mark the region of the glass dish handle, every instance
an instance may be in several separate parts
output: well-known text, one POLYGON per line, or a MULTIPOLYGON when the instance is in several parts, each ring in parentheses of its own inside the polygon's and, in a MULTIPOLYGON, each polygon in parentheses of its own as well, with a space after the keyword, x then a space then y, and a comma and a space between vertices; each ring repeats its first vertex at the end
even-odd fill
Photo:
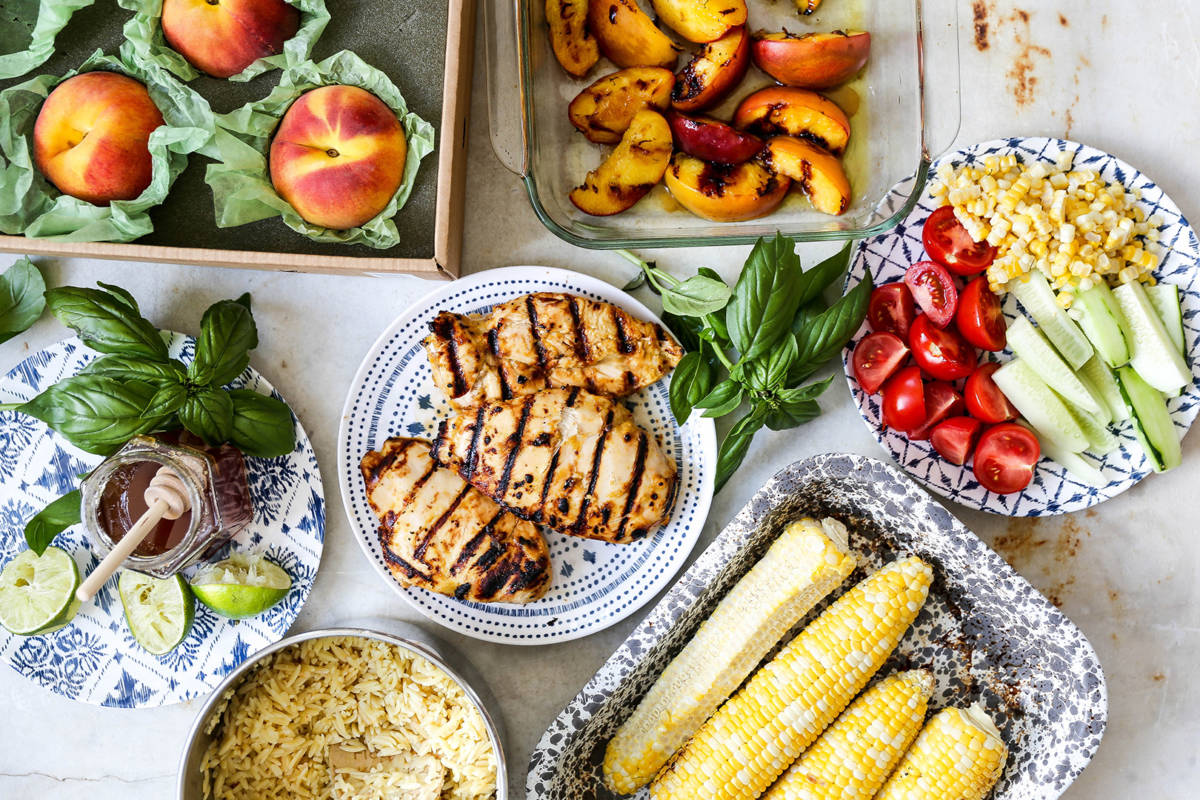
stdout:
POLYGON ((490 138, 494 153, 503 165, 512 172, 523 177, 527 174, 523 119, 524 109, 520 71, 522 62, 521 43, 518 27, 518 15, 520 4, 526 0, 483 0, 482 5, 490 138))
POLYGON ((958 135, 961 123, 960 29, 958 3, 954 0, 918 0, 919 17, 922 28, 920 62, 922 93, 922 111, 923 145, 926 158, 932 160, 950 148, 958 135))

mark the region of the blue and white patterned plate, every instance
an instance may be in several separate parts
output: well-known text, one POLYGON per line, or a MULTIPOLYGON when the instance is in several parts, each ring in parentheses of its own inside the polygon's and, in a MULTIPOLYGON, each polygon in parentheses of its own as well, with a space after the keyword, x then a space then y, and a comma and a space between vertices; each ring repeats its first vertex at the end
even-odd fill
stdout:
POLYGON ((639 318, 658 321, 646 307, 625 293, 591 276, 549 267, 512 267, 486 271, 440 287, 415 303, 383 333, 370 350, 352 384, 343 413, 338 445, 339 482, 352 529, 368 558, 379 574, 424 616, 464 635, 499 643, 536 645, 575 639, 609 627, 637 610, 663 588, 684 562, 701 531, 711 502, 716 447, 713 422, 696 415, 681 429, 672 418, 665 379, 625 400, 638 424, 652 432, 679 467, 679 491, 670 522, 647 539, 634 543, 617 545, 545 531, 551 554, 554 581, 544 598, 529 604, 482 604, 454 599, 420 588, 402 587, 386 568, 376 531, 379 523, 368 503, 358 464, 364 453, 381 445, 390 436, 434 437, 438 422, 454 412, 433 381, 430 366, 421 343, 428 332, 428 324, 440 310, 474 314, 485 313, 496 304, 536 291, 563 291, 616 304, 639 318))
MULTIPOLYGON (((1128 422, 1117 430, 1121 446, 1102 458, 1089 458, 1107 480, 1106 486, 1091 487, 1048 458, 1041 459, 1031 483, 1023 492, 1000 496, 981 487, 969 466, 957 466, 938 456, 928 441, 914 441, 882 426, 880 396, 864 393, 854 377, 851 362, 852 349, 869 330, 865 323, 844 352, 845 371, 852 395, 869 430, 894 459, 918 481, 944 497, 970 507, 1008 516, 1037 516, 1067 513, 1091 507, 1128 489, 1149 474, 1152 469, 1128 422)), ((1179 286, 1186 343, 1194 380, 1182 395, 1167 402, 1180 438, 1185 434, 1200 409, 1200 244, 1196 233, 1173 201, 1150 179, 1120 159, 1089 146, 1054 138, 1012 138, 985 142, 944 154, 934 164, 931 175, 943 161, 956 166, 973 163, 986 156, 1013 153, 1026 164, 1040 160, 1053 165, 1059 152, 1074 152, 1074 165, 1097 171, 1104 180, 1142 191, 1140 204, 1148 217, 1156 214, 1163 220, 1158 230, 1163 259, 1155 274, 1159 281, 1179 286)), ((891 231, 861 242, 848 276, 847 287, 856 285, 869 269, 876 285, 902 280, 905 270, 914 262, 926 259, 921 238, 922 225, 939 204, 925 193, 909 216, 891 231)), ((898 186, 883 202, 898 210, 907 195, 898 186)), ((1002 308, 1010 321, 1020 312, 1014 297, 1007 295, 1002 308)), ((1011 352, 1005 351, 999 360, 1011 359, 1011 352)))
MULTIPOLYGON (((114 577, 66 628, 48 636, 20 637, 0 629, 0 658, 24 676, 65 697, 94 704, 124 708, 158 707, 205 695, 250 654, 282 637, 296 618, 312 586, 322 552, 325 522, 324 496, 316 457, 307 435, 296 420, 297 447, 290 455, 272 459, 247 458, 248 474, 254 510, 254 521, 233 540, 232 549, 264 553, 288 572, 293 582, 287 597, 259 617, 237 622, 220 617, 198 602, 191 634, 173 651, 159 658, 146 652, 133 640, 125 621, 114 577)), ((26 520, 52 500, 78 486, 77 476, 95 467, 102 459, 75 448, 35 419, 13 412, 0 413, 0 564, 25 548, 23 531, 26 520)), ((6 402, 28 400, 58 380, 76 373, 97 355, 73 337, 30 356, 0 379, 0 395, 6 402)), ((81 525, 61 533, 53 543, 73 554, 83 575, 99 565, 81 525)), ((233 383, 266 394, 275 393, 270 384, 251 367, 233 383)), ((171 344, 171 354, 190 362, 195 347, 192 338, 176 334, 171 344)))

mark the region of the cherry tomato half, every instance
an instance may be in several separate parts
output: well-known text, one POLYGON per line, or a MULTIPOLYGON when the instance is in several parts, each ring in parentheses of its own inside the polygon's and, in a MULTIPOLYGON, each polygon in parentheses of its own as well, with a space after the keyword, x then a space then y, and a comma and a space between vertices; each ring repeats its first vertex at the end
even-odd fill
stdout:
POLYGON ((900 281, 876 287, 871 293, 867 316, 871 329, 876 332, 890 332, 906 340, 911 325, 917 314, 913 297, 907 286, 900 281))
POLYGON ((913 263, 906 272, 904 282, 911 292, 918 306, 939 327, 946 327, 954 317, 958 302, 958 291, 953 279, 943 266, 931 261, 913 263))
POLYGON ((914 322, 910 331, 909 344, 918 365, 930 376, 938 380, 952 381, 967 377, 976 369, 977 354, 974 348, 954 330, 935 327, 927 315, 920 315, 914 322))
POLYGON ((986 277, 982 276, 970 281, 960 294, 956 320, 958 330, 966 340, 975 346, 985 350, 997 352, 1003 350, 1006 345, 1006 323, 1002 313, 1000 299, 990 290, 986 277))
POLYGON ((906 433, 920 426, 926 418, 926 409, 924 388, 919 367, 910 366, 901 370, 883 386, 883 419, 885 426, 906 433))
POLYGON ((942 206, 933 212, 926 221, 922 230, 922 240, 929 257, 946 267, 956 274, 966 276, 973 275, 987 268, 995 259, 996 249, 985 242, 976 242, 956 217, 952 206, 942 206))
POLYGON ((1040 446, 1034 434, 1018 424, 1005 422, 987 429, 980 437, 974 456, 974 474, 984 488, 1002 494, 1017 492, 1027 487, 1033 476, 1034 468, 1040 457, 1040 446))
POLYGON ((964 464, 974 448, 983 426, 979 420, 965 416, 957 416, 945 419, 934 427, 930 437, 932 446, 943 458, 957 465, 964 464))
POLYGON ((852 359, 854 374, 861 387, 868 393, 873 394, 897 371, 907 358, 909 351, 907 344, 895 334, 886 332, 876 332, 866 336, 856 345, 852 359))
POLYGON ((910 432, 909 438, 913 440, 925 440, 930 438, 930 434, 935 425, 947 417, 963 415, 964 411, 964 405, 962 397, 950 384, 940 380, 936 380, 925 384, 925 391, 926 419, 922 425, 910 432))
POLYGON ((994 362, 988 362, 980 365, 967 379, 964 390, 964 396, 967 410, 970 415, 986 423, 994 424, 1016 419, 1017 411, 993 380, 992 375, 1001 365, 994 362))

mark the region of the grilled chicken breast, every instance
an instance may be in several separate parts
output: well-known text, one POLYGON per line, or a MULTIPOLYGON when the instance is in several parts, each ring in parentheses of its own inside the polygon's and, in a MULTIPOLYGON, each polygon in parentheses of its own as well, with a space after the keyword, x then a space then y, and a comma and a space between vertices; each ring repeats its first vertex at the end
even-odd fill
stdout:
POLYGON ((642 539, 669 516, 677 484, 676 464, 661 449, 654 436, 635 425, 628 409, 618 402, 575 388, 560 388, 479 406, 475 411, 441 423, 433 452, 434 461, 455 471, 472 485, 519 516, 567 534, 621 543, 642 539))
POLYGON ((528 395, 547 388, 579 387, 600 395, 622 397, 660 380, 682 358, 683 350, 661 326, 636 319, 614 305, 563 293, 534 293, 496 306, 490 314, 477 316, 441 312, 430 325, 431 333, 424 342, 437 384, 458 409, 469 409, 481 403, 528 395))
POLYGON ((449 470, 435 466, 428 441, 409 438, 389 438, 379 451, 369 451, 359 464, 366 484, 369 503, 381 521, 378 533, 388 568, 401 583, 472 601, 523 603, 538 599, 546 593, 552 577, 547 543, 535 525, 511 514, 449 470))

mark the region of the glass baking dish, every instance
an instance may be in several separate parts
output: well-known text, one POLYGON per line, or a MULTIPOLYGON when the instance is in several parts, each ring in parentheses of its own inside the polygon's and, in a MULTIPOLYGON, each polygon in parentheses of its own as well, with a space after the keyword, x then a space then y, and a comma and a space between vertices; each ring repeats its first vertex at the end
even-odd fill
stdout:
MULTIPOLYGON (((680 208, 661 184, 628 211, 609 217, 592 217, 574 208, 567 195, 607 154, 609 148, 589 142, 568 122, 567 104, 585 86, 617 68, 603 58, 585 79, 573 79, 558 66, 549 44, 541 0, 484 0, 484 24, 492 147, 504 165, 522 178, 536 214, 551 231, 574 245, 592 248, 641 248, 743 244, 778 231, 798 241, 857 239, 888 229, 908 214, 922 189, 932 158, 952 143, 959 126, 959 38, 956 0, 826 0, 812 17, 799 16, 791 0, 748 0, 750 29, 824 32, 839 29, 869 30, 873 50, 864 73, 831 95, 848 111, 857 101, 858 111, 851 116, 851 143, 843 160, 853 189, 848 210, 838 218, 820 214, 795 190, 773 215, 745 222, 717 223, 701 219, 680 208), (893 214, 879 210, 891 187, 906 181, 910 201, 893 214)), ((752 65, 745 79, 724 103, 704 113, 728 120, 740 99, 773 81, 752 65)), ((681 68, 691 54, 683 52, 676 68, 681 68)))

